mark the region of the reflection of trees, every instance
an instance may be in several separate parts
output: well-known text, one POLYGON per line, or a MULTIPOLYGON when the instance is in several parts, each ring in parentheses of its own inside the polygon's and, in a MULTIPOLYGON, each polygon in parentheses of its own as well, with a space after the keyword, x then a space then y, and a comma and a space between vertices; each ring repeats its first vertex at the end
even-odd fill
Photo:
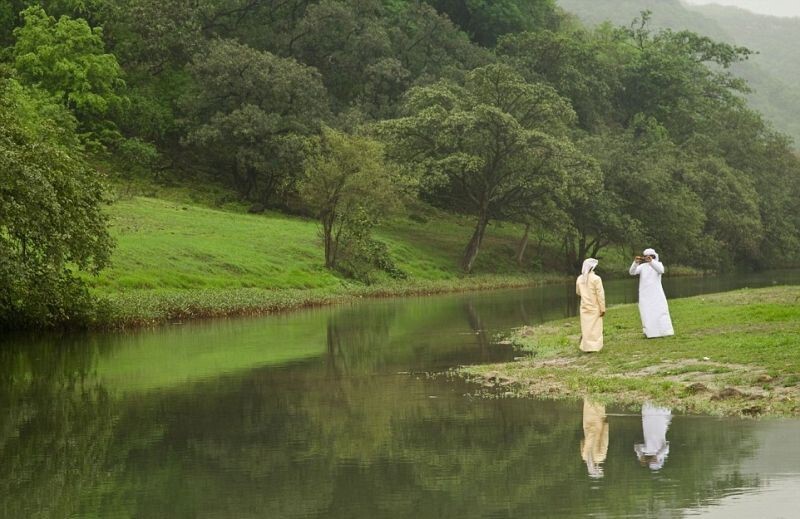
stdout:
POLYGON ((346 373, 370 372, 380 368, 391 355, 390 331, 396 316, 396 308, 390 305, 378 304, 342 309, 332 314, 327 323, 327 361, 332 373, 339 375, 346 373))
POLYGON ((490 359, 488 359, 490 344, 488 333, 482 320, 481 315, 477 309, 473 301, 468 301, 465 305, 465 311, 468 321, 470 329, 474 332, 478 347, 482 360, 487 361, 490 359))
POLYGON ((326 364, 310 362, 280 369, 265 368, 224 382, 204 382, 184 391, 155 396, 140 405, 129 404, 120 422, 123 429, 136 422, 164 423, 164 433, 132 457, 115 483, 123 501, 134 500, 142 517, 175 510, 175 515, 255 517, 406 517, 498 516, 527 517, 539 514, 574 516, 588 512, 582 506, 591 500, 597 514, 619 515, 638 510, 672 510, 723 495, 754 482, 741 480, 733 468, 751 448, 747 428, 721 428, 717 422, 707 422, 699 429, 675 426, 670 439, 677 445, 707 445, 711 435, 714 449, 676 450, 664 472, 669 484, 644 476, 632 453, 630 444, 642 434, 640 419, 620 419, 613 423, 602 496, 592 491, 584 464, 575 452, 583 434, 581 415, 575 405, 510 399, 494 401, 442 396, 452 385, 399 375, 328 377, 326 364))
MULTIPOLYGON (((45 343, 0 350, 0 408, 3 418, 0 433, 0 509, 9 516, 130 515, 141 517, 424 517, 483 516, 526 517, 541 515, 580 516, 588 512, 612 516, 644 510, 673 510, 722 496, 734 489, 755 483, 736 474, 735 466, 753 448, 748 424, 727 427, 711 421, 677 421, 669 431, 673 449, 661 480, 641 471, 630 448, 642 435, 640 419, 613 418, 603 481, 591 483, 576 449, 584 435, 580 410, 576 405, 522 400, 475 400, 459 396, 471 390, 456 383, 395 374, 416 367, 449 365, 483 357, 470 330, 484 331, 507 317, 499 313, 518 311, 521 302, 513 297, 494 299, 472 295, 458 298, 415 300, 408 304, 381 302, 358 307, 332 309, 327 322, 317 319, 313 334, 296 334, 303 342, 327 333, 325 357, 172 385, 173 389, 111 397, 92 374, 99 347, 87 341, 45 343), (592 490, 592 483, 605 485, 602 494, 592 490)), ((548 302, 546 291, 534 295, 548 302)))
POLYGON ((0 510, 5 517, 65 517, 92 513, 103 499, 114 491, 108 484, 123 467, 124 453, 116 442, 118 409, 105 390, 97 384, 92 374, 96 349, 80 340, 54 338, 20 346, 6 343, 0 350, 0 411, 3 417, 0 441, 0 510))
POLYGON ((578 316, 578 309, 580 300, 575 291, 575 286, 572 284, 567 284, 565 288, 566 288, 565 301, 566 305, 565 310, 567 316, 578 316))

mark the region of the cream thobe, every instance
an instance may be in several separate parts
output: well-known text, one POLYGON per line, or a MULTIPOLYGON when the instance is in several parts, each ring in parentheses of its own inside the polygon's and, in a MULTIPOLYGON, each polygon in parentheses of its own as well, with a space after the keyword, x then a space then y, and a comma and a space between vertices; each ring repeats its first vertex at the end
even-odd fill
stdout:
POLYGON ((674 332, 669 312, 667 300, 661 284, 661 278, 665 270, 663 264, 656 260, 639 264, 635 262, 631 265, 629 273, 634 276, 639 276, 639 309, 644 333, 647 338, 654 338, 674 335, 674 332))
POLYGON ((603 348, 603 319, 602 315, 606 310, 604 289, 601 278, 592 271, 587 274, 579 276, 576 282, 576 293, 581 297, 580 310, 580 317, 582 337, 580 347, 583 352, 597 352, 603 348))

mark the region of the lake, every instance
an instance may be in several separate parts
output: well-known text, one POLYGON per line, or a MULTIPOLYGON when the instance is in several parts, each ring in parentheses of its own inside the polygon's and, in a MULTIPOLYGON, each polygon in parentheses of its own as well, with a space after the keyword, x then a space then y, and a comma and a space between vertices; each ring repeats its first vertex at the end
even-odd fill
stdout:
MULTIPOLYGON (((5 337, 0 344, 0 518, 342 518, 713 517, 796 517, 800 501, 800 420, 759 421, 631 412, 582 402, 473 398, 476 388, 460 380, 434 375, 457 365, 512 359, 515 352, 495 341, 496 334, 517 326, 542 322, 576 313, 573 284, 528 289, 363 302, 260 318, 202 321, 123 333, 45 334, 5 337), (646 453, 652 442, 659 454, 646 453)), ((800 271, 717 277, 664 279, 669 298, 750 287, 800 283, 800 271)), ((610 304, 636 301, 636 280, 624 279, 605 283, 610 304)))

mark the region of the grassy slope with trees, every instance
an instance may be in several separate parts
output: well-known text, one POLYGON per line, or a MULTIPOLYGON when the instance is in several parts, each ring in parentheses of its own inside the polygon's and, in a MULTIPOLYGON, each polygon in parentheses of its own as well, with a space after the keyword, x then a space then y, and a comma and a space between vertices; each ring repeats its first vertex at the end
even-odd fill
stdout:
POLYGON ((184 316, 252 311, 325 301, 349 295, 426 290, 425 282, 442 282, 436 289, 493 282, 457 276, 474 273, 515 274, 557 269, 571 273, 588 254, 614 260, 647 244, 665 250, 670 263, 710 269, 782 267, 800 254, 800 216, 793 210, 800 191, 800 163, 788 143, 741 100, 747 85, 729 72, 750 52, 690 32, 652 31, 647 18, 623 27, 584 28, 549 0, 462 1, 348 0, 209 0, 199 3, 180 0, 14 0, 0 9, 0 83, 4 187, 0 192, 0 322, 11 327, 137 316, 184 316), (218 189, 221 199, 176 210, 165 201, 113 196, 111 235, 101 206, 109 199, 102 170, 115 185, 190 185, 195 192, 218 189), (283 293, 311 288, 320 294, 283 293), (113 306, 95 304, 98 293, 113 306), (528 242, 540 244, 524 256, 528 242))
MULTIPOLYGON (((424 212, 390 220, 376 230, 376 236, 387 246, 393 260, 408 279, 394 280, 385 274, 368 285, 343 277, 324 267, 324 252, 320 246, 319 226, 309 219, 273 213, 265 215, 249 215, 241 204, 229 204, 224 208, 213 208, 196 199, 196 192, 163 188, 157 197, 131 196, 113 203, 110 210, 110 231, 117 243, 112 264, 99 275, 85 277, 94 294, 110 302, 109 313, 98 318, 123 326, 194 317, 269 312, 281 309, 329 303, 364 296, 383 296, 522 286, 563 279, 554 266, 518 265, 514 255, 522 229, 516 224, 493 225, 487 234, 485 251, 472 276, 466 279, 458 266, 463 246, 470 234, 468 220, 424 207, 424 212)), ((558 247, 548 235, 532 239, 531 258, 535 258, 558 247)), ((625 262, 621 250, 610 253, 620 268, 625 262)))

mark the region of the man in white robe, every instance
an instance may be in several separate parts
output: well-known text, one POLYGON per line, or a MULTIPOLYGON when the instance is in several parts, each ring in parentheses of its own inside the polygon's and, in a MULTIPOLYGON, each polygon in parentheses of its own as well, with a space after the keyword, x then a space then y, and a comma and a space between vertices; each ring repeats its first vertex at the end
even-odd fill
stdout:
POLYGON ((647 338, 665 337, 674 335, 674 333, 666 297, 661 282, 661 278, 665 271, 664 265, 659 261, 659 257, 655 250, 648 248, 643 253, 644 257, 635 259, 629 270, 631 276, 639 276, 639 309, 644 333, 647 338))
POLYGON ((576 279, 576 292, 581 298, 580 308, 581 338, 580 349, 585 352, 599 352, 603 347, 603 319, 606 309, 604 290, 602 280, 594 271, 599 262, 595 259, 589 258, 584 261, 582 268, 582 274, 576 279))

